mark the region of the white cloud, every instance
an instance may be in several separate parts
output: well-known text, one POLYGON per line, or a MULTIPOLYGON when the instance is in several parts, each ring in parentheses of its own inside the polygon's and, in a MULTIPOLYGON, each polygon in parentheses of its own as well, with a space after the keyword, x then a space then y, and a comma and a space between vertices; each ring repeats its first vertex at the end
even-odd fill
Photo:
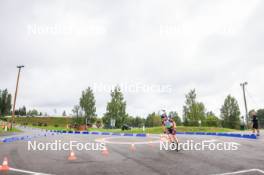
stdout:
MULTIPOLYGON (((173 93, 146 93, 142 92, 136 93, 125 92, 128 112, 133 115, 141 115, 145 116, 149 113, 164 108, 171 110, 176 110, 181 113, 184 102, 184 95, 191 89, 196 88, 198 93, 199 101, 203 101, 208 109, 218 113, 226 95, 231 94, 238 99, 242 112, 244 109, 241 88, 239 84, 244 81, 248 81, 249 108, 258 108, 263 107, 264 100, 261 88, 264 84, 261 78, 263 67, 263 36, 264 23, 263 2, 258 0, 250 1, 246 0, 192 1, 176 1, 172 0, 165 2, 160 0, 150 1, 96 1, 49 1, 34 3, 30 1, 11 1, 5 0, 0 2, 0 19, 1 23, 0 34, 0 51, 1 55, 0 64, 0 88, 7 88, 14 93, 16 74, 16 65, 23 63, 26 67, 22 73, 18 102, 18 106, 25 104, 31 108, 36 108, 51 113, 56 109, 61 112, 65 109, 70 112, 73 105, 77 103, 82 90, 97 83, 110 84, 131 84, 142 83, 146 85, 157 84, 161 85, 168 84, 173 88, 173 93), (33 33, 27 28, 32 25, 42 32, 33 33)), ((102 115, 105 111, 106 104, 110 97, 109 92, 96 92, 98 114, 102 115)))

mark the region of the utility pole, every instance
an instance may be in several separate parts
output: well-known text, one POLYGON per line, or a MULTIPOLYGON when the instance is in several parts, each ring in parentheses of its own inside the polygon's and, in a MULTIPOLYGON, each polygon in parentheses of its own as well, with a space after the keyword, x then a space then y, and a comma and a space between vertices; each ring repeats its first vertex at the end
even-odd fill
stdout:
POLYGON ((248 128, 248 112, 247 103, 245 91, 245 86, 249 84, 246 82, 242 83, 239 85, 242 87, 244 100, 245 110, 246 114, 245 115, 246 124, 246 128, 248 128))
POLYGON ((16 101, 18 89, 19 80, 20 76, 21 68, 25 67, 23 66, 25 65, 21 65, 17 66, 18 70, 18 74, 17 78, 16 87, 14 99, 13 108, 12 113, 12 117, 11 128, 13 128, 13 126, 15 114, 16 101))

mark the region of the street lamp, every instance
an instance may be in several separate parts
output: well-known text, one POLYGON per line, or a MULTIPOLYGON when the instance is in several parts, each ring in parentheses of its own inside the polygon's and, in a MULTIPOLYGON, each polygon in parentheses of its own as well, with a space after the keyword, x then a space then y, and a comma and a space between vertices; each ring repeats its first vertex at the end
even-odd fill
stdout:
POLYGON ((21 69, 25 67, 24 65, 19 65, 17 66, 18 70, 18 74, 17 78, 16 87, 14 99, 13 108, 12 112, 12 116, 11 129, 13 126, 15 114, 16 98, 17 98, 18 87, 20 75, 21 69))
POLYGON ((244 100, 245 109, 246 115, 245 113, 246 125, 246 129, 248 126, 248 112, 247 103, 245 91, 245 86, 248 85, 248 82, 244 82, 239 85, 242 87, 244 100))

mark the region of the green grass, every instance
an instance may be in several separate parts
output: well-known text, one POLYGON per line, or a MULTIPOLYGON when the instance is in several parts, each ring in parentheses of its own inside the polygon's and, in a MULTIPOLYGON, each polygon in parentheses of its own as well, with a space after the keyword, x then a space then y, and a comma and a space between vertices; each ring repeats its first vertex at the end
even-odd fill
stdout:
MULTIPOLYGON (((15 122, 24 125, 22 124, 27 124, 27 126, 44 129, 51 130, 69 130, 71 129, 66 129, 66 125, 71 123, 72 118, 62 117, 15 117, 15 122), (49 126, 37 126, 38 123, 42 123, 43 124, 45 123, 49 126), (59 127, 55 127, 56 124, 59 127), (35 126, 32 125, 34 124, 35 126)), ((178 132, 230 132, 239 131, 237 130, 230 129, 226 128, 208 127, 194 127, 178 126, 177 129, 178 132)), ((125 131, 121 131, 121 129, 108 129, 94 128, 90 128, 89 131, 113 132, 117 132, 136 133, 143 133, 142 128, 134 128, 131 130, 125 131)), ((150 128, 146 128, 145 133, 149 133, 158 134, 163 133, 162 128, 160 127, 154 127, 150 128)))
MULTIPOLYGON (((163 133, 163 131, 161 127, 153 127, 151 128, 146 128, 144 133, 142 129, 143 128, 134 128, 130 130, 123 131, 120 129, 104 129, 98 128, 100 129, 95 128, 91 128, 88 130, 92 131, 109 132, 118 132, 135 133, 143 133, 158 134, 163 133)), ((226 128, 206 127, 192 127, 178 126, 177 128, 177 132, 234 132, 239 130, 230 129, 226 128)))
MULTIPOLYGON (((6 132, 20 132, 22 131, 16 128, 11 129, 13 130, 9 130, 6 132)), ((0 134, 5 132, 2 128, 1 126, 0 129, 0 134)))
MULTIPOLYGON (((71 123, 72 122, 72 118, 64 117, 15 117, 15 123, 19 124, 34 125, 32 124, 38 125, 38 123, 47 124, 48 126, 52 126, 57 125, 60 127, 66 127, 66 125, 71 123)), ((11 120, 11 119, 12 118, 8 119, 11 120)))
POLYGON ((29 127, 37 128, 41 129, 54 130, 62 130, 73 131, 73 129, 67 129, 66 127, 58 126, 59 127, 51 126, 40 126, 26 125, 29 127))
MULTIPOLYGON (((51 130, 72 130, 70 129, 66 129, 66 125, 70 123, 71 123, 72 118, 58 117, 15 117, 15 122, 19 124, 27 124, 27 126, 44 129, 51 130), (43 124, 45 123, 49 126, 37 126, 38 123, 42 123, 43 124), (59 127, 55 127, 56 124, 59 127)), ((143 132, 142 128, 134 128, 131 130, 123 131, 120 129, 110 129, 94 128, 90 128, 89 131, 110 132, 115 132, 138 133, 147 133, 158 134, 163 133, 163 131, 161 127, 153 127, 151 128, 147 128, 146 127, 145 132, 143 132)), ((177 129, 178 132, 234 132, 239 130, 228 129, 228 128, 207 127, 196 127, 178 126, 177 129)))
POLYGON ((22 131, 16 128, 12 128, 14 129, 7 131, 10 132, 22 132, 22 131))
MULTIPOLYGON (((112 129, 94 128, 89 128, 88 131, 108 132, 114 132, 119 133, 123 132, 128 133, 143 133, 158 134, 163 133, 163 131, 161 127, 153 127, 151 128, 146 128, 144 133, 142 129, 143 128, 132 128, 131 130, 127 130, 123 131, 120 129, 112 129)), ((178 126, 177 129, 178 132, 234 132, 239 130, 230 129, 226 128, 208 127, 192 127, 178 126)), ((35 126, 29 126, 32 127, 44 129, 51 130, 65 130, 69 131, 74 129, 66 129, 65 127, 61 127, 47 126, 46 127, 42 126, 43 127, 35 126)))

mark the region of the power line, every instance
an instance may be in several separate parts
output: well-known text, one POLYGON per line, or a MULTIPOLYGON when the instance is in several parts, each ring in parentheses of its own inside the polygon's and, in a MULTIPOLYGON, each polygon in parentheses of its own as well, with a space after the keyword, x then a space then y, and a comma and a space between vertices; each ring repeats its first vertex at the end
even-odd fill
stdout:
POLYGON ((248 90, 247 88, 246 91, 249 97, 252 101, 254 104, 254 106, 258 106, 258 104, 255 99, 254 99, 252 95, 248 90))

